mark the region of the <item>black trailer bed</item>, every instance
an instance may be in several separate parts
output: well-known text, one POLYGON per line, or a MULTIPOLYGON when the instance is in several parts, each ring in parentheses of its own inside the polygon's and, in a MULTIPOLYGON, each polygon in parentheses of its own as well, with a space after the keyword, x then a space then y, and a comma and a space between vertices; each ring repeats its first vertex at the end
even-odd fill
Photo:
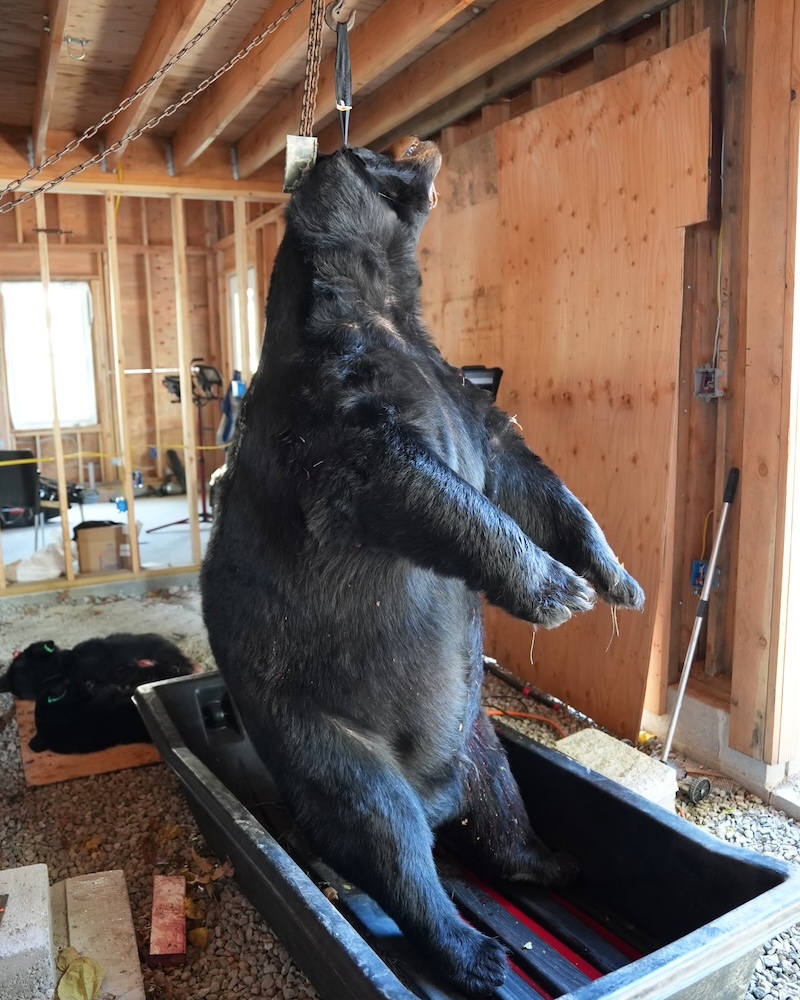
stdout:
MULTIPOLYGON (((437 856, 441 875, 465 919, 485 932, 501 938, 509 950, 510 976, 497 996, 503 1000, 561 997, 565 1000, 739 1000, 745 992, 763 942, 800 919, 800 869, 724 843, 557 752, 548 750, 512 731, 498 727, 535 828, 545 842, 577 858, 582 875, 571 889, 556 894, 517 883, 489 884, 444 849, 437 856)), ((200 828, 215 853, 232 859, 239 884, 325 1000, 454 1000, 459 997, 373 900, 321 862, 297 834, 268 773, 243 730, 218 673, 210 673, 142 686, 134 697, 161 754, 181 780, 200 828), (335 888, 338 898, 331 903, 322 890, 335 888)))

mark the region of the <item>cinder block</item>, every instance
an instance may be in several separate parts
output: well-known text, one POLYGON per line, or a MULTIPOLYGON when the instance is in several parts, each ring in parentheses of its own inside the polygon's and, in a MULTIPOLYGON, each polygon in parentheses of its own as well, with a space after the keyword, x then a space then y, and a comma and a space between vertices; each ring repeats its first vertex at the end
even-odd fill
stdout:
POLYGON ((556 748, 577 761, 671 811, 675 812, 675 799, 677 791, 677 779, 675 771, 669 766, 638 751, 632 747, 599 730, 586 729, 559 740, 556 744, 556 748))
POLYGON ((186 953, 185 879, 180 876, 170 876, 156 875, 154 879, 150 945, 148 961, 149 966, 173 967, 183 963, 186 953))
POLYGON ((65 883, 69 944, 80 953, 97 961, 107 971, 102 983, 101 994, 132 1000, 145 1000, 145 996, 137 945, 124 874, 120 869, 66 879, 65 883))
POLYGON ((12 1000, 51 1000, 55 987, 55 973, 52 956, 50 890, 47 865, 37 864, 0 872, 0 894, 7 894, 8 898, 0 930, 0 998, 12 1000))

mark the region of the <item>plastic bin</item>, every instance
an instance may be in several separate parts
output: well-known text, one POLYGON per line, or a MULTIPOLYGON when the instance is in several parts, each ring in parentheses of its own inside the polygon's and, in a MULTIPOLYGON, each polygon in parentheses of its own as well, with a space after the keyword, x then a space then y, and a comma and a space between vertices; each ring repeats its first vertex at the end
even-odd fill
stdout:
MULTIPOLYGON (((763 942, 800 919, 800 869, 727 844, 564 756, 501 727, 501 734, 536 831, 552 846, 574 855, 582 868, 579 883, 561 896, 514 883, 501 907, 493 890, 443 859, 443 876, 466 917, 488 932, 502 935, 509 947, 514 970, 498 996, 503 1000, 524 1000, 544 995, 572 1000, 737 1000, 744 995, 763 942)), ((141 686, 134 697, 158 750, 180 778, 197 821, 212 850, 234 862, 237 882, 325 1000, 410 1000, 414 997, 438 1000, 457 996, 369 897, 342 881, 296 838, 268 773, 243 730, 218 673, 210 673, 141 686), (331 883, 340 893, 335 905, 321 891, 321 883, 331 883)))

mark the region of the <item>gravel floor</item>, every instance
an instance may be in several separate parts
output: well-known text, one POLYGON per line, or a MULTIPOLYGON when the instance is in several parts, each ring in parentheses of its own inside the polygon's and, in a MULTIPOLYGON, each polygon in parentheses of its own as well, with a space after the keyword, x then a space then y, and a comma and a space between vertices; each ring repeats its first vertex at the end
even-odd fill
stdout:
MULTIPOLYGON (((206 848, 170 769, 160 764, 33 789, 25 787, 21 769, 17 729, 9 695, 0 699, 0 869, 44 861, 53 880, 119 867, 125 872, 137 936, 144 954, 147 948, 153 874, 187 873, 190 896, 206 903, 206 913, 195 922, 210 929, 207 948, 190 945, 186 965, 166 973, 143 967, 147 996, 156 1000, 232 1000, 237 997, 296 998, 318 996, 230 877, 217 880, 210 900, 202 883, 206 848)), ((175 639, 187 654, 207 668, 213 665, 202 627, 198 595, 195 589, 176 588, 142 597, 126 596, 55 601, 44 605, 21 605, 16 601, 0 601, 0 664, 8 662, 13 650, 36 640, 54 638, 62 646, 115 631, 158 631, 175 639)), ((800 862, 800 825, 728 781, 720 784, 700 805, 682 807, 686 818, 725 840, 792 862, 800 862)), ((795 1000, 800 997, 800 925, 770 941, 760 959, 745 1000, 795 1000)), ((508 723, 549 746, 561 737, 552 722, 568 733, 585 727, 586 722, 564 710, 554 710, 518 696, 496 678, 487 678, 484 695, 488 708, 538 714, 550 722, 507 718, 508 723)), ((659 750, 655 743, 644 749, 654 754, 659 750)))

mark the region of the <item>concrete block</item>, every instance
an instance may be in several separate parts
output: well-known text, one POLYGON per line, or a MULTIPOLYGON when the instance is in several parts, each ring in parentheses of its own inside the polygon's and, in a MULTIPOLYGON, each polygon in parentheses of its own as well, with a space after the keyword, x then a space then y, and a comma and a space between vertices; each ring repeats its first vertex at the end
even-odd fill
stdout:
POLYGON ((562 739, 556 743, 556 748, 580 763, 673 812, 677 790, 677 778, 673 769, 661 762, 649 757, 630 746, 599 730, 586 729, 562 739))
POLYGON ((121 869, 71 878, 65 881, 69 943, 81 954, 94 959, 106 970, 101 993, 127 1000, 146 1000, 137 945, 124 874, 121 869))
POLYGON ((47 865, 37 864, 0 872, 0 894, 8 894, 8 899, 0 930, 0 999, 5 1000, 51 1000, 55 987, 55 973, 52 956, 50 890, 47 865))

